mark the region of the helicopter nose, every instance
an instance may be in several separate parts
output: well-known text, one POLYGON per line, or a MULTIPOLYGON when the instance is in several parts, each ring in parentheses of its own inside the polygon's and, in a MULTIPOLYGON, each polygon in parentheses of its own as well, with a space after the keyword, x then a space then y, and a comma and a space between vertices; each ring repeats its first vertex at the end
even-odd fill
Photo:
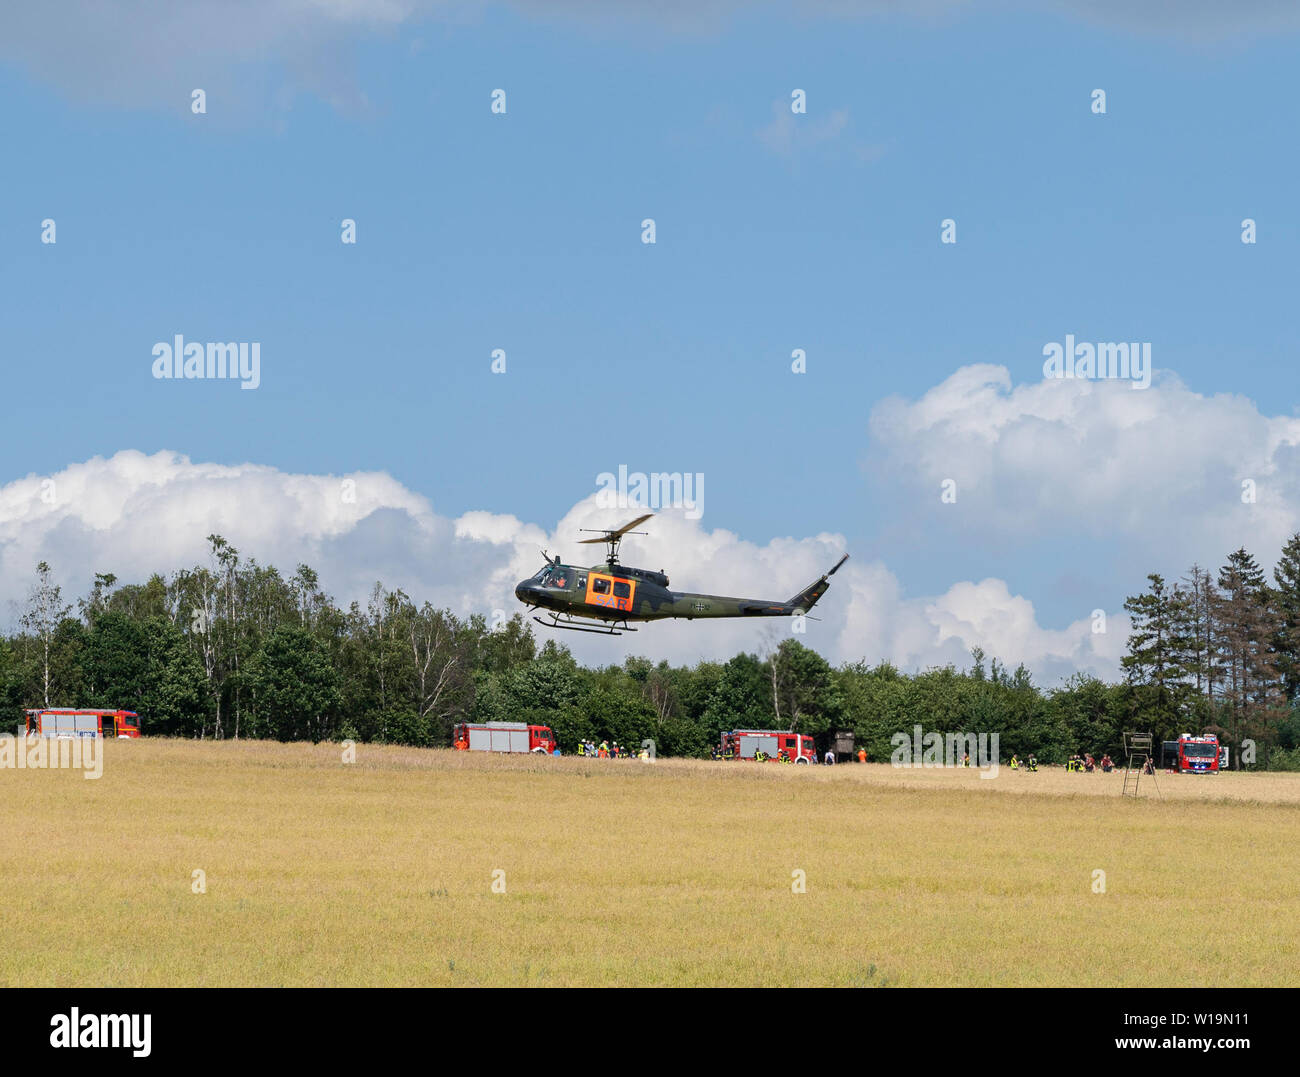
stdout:
POLYGON ((532 604, 532 600, 531 595, 536 589, 526 580, 519 583, 515 589, 515 594, 518 600, 527 604, 532 604))

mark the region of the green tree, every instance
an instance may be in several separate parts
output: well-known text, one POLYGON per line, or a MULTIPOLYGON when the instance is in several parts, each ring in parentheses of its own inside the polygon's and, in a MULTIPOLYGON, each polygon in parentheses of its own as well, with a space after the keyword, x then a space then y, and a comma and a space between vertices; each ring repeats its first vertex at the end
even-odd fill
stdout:
POLYGON ((1234 742, 1247 737, 1269 742, 1276 733, 1271 727, 1282 715, 1285 703, 1282 675, 1278 668, 1278 654, 1272 649, 1277 632, 1274 597, 1257 562, 1243 547, 1231 554, 1218 575, 1218 595, 1214 601, 1218 634, 1214 650, 1230 737, 1234 742))
POLYGON ((259 725, 269 736, 285 741, 309 739, 315 742, 329 738, 341 699, 336 671, 322 645, 308 632, 299 628, 282 627, 272 632, 252 661, 248 680, 259 725))
POLYGON ((85 700, 92 708, 141 710, 147 686, 149 658, 145 632, 141 625, 121 613, 102 612, 96 616, 88 633, 82 663, 86 694, 85 700))
POLYGON ((1287 702, 1294 703, 1300 696, 1300 532, 1289 539, 1274 570, 1277 624, 1272 644, 1277 657, 1277 670, 1282 679, 1283 689, 1287 702))
POLYGON ((1192 645, 1183 633, 1187 623, 1186 600, 1179 590, 1167 588, 1162 575, 1148 574, 1149 588, 1145 593, 1127 598, 1123 606, 1131 614, 1132 630, 1128 638, 1128 652, 1120 662, 1133 691, 1130 697, 1137 712, 1131 717, 1137 727, 1150 728, 1164 737, 1181 725, 1189 695, 1185 659, 1192 645))
POLYGON ((142 626, 147 662, 143 693, 137 709, 141 716, 142 732, 150 735, 197 736, 206 725, 209 701, 206 691, 206 678, 202 664, 187 643, 183 632, 165 617, 154 616, 147 619, 142 626))
POLYGON ((47 562, 41 560, 36 567, 37 579, 29 594, 27 605, 19 620, 25 630, 37 639, 41 652, 41 699, 45 707, 51 706, 51 690, 54 686, 52 661, 52 647, 56 630, 71 611, 72 606, 63 600, 60 586, 54 583, 50 566, 47 562))

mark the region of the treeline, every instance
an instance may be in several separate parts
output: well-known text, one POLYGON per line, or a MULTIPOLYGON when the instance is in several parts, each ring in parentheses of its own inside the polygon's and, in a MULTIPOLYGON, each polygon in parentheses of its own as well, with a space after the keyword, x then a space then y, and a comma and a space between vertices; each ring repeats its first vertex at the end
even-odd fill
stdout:
POLYGON ((1127 653, 1122 661, 1135 712, 1152 728, 1168 735, 1185 730, 1215 732, 1223 742, 1239 745, 1248 740, 1263 748, 1296 748, 1295 719, 1300 683, 1300 536, 1295 534, 1285 545, 1270 581, 1253 556, 1243 548, 1234 551, 1215 575, 1195 564, 1172 586, 1159 574, 1148 575, 1148 589, 1124 602, 1133 622, 1127 653))
POLYGON ((567 752, 581 739, 637 745, 649 737, 662 755, 705 756, 723 729, 784 727, 815 735, 824 751, 833 731, 851 731, 873 760, 889 759, 893 734, 921 725, 925 731, 998 733, 1002 757, 1033 752, 1044 762, 1060 762, 1076 751, 1119 756, 1124 729, 1151 729, 1161 738, 1214 727, 1232 744, 1252 735, 1267 750, 1269 766, 1293 765, 1299 726, 1296 705, 1300 536, 1289 545, 1277 588, 1265 587, 1240 550, 1213 584, 1196 569, 1185 588, 1151 577, 1151 590, 1126 602, 1136 621, 1122 684, 1079 674, 1049 691, 1036 688, 1023 665, 1012 671, 976 649, 970 668, 944 667, 907 675, 888 663, 832 665, 792 637, 763 653, 681 667, 634 657, 604 668, 581 667, 563 644, 539 643, 522 615, 492 627, 479 615, 463 618, 376 585, 368 601, 339 609, 304 564, 290 576, 242 557, 224 538, 211 535, 211 564, 122 586, 111 573, 98 574, 74 609, 42 562, 13 636, 0 639, 0 703, 20 728, 24 708, 46 706, 137 710, 145 735, 321 741, 345 739, 424 746, 448 746, 456 722, 525 720, 551 726, 567 752))

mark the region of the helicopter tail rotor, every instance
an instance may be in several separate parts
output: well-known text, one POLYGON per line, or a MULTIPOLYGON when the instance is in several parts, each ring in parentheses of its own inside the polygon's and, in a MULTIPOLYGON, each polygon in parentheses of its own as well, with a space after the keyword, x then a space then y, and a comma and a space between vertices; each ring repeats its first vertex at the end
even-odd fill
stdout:
POLYGON ((829 577, 835 574, 849 557, 846 552, 832 568, 803 590, 790 599, 787 605, 805 613, 812 608, 829 587, 829 577))

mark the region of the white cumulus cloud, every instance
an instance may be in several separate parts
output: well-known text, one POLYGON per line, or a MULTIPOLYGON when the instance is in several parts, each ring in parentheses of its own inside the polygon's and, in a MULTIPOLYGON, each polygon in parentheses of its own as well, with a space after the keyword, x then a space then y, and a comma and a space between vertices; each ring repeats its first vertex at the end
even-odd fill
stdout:
MULTIPOLYGON (((0 596, 12 618, 30 586, 36 561, 47 560, 69 597, 84 594, 95 572, 114 572, 123 583, 207 562, 207 534, 220 533, 246 557, 290 572, 302 561, 318 570, 324 587, 342 604, 364 599, 375 581, 463 614, 519 610, 513 586, 540 566, 543 547, 572 563, 596 563, 604 555, 601 546, 576 546, 579 529, 616 525, 594 494, 575 505, 550 529, 506 515, 473 510, 453 519, 438 514, 428 500, 382 472, 303 476, 264 466, 197 463, 175 452, 126 452, 76 463, 51 476, 29 476, 0 486, 0 596)), ((841 568, 801 639, 833 661, 888 659, 908 670, 946 662, 967 664, 970 647, 980 646, 1012 665, 1024 661, 1050 683, 1078 668, 1113 674, 1122 635, 1098 642, 1085 621, 1054 631, 1038 626, 1031 603, 998 580, 955 584, 941 596, 907 598, 887 566, 862 556, 841 568)), ((725 529, 708 529, 679 509, 657 513, 648 536, 629 536, 620 552, 625 563, 667 570, 676 589, 786 600, 830 567, 845 548, 844 536, 826 533, 754 544, 725 529)), ((538 637, 556 636, 589 663, 618 662, 631 653, 678 662, 728 658, 739 650, 764 651, 791 630, 785 619, 643 624, 639 632, 616 638, 581 636, 537 627, 538 637)))
POLYGON ((1123 380, 1040 380, 1014 386, 1006 367, 981 364, 964 367, 914 401, 893 397, 878 404, 870 416, 874 466, 916 496, 900 500, 941 526, 946 520, 965 535, 987 541, 1013 539, 1038 543, 1051 536, 1073 537, 1078 556, 1087 556, 1079 541, 1098 540, 1111 550, 1128 552, 1141 563, 1176 576, 1194 560, 1217 565, 1226 553, 1244 544, 1263 559, 1272 559, 1300 522, 1300 417, 1268 415, 1243 395, 1195 393, 1169 371, 1160 372, 1150 388, 1137 390, 1123 380), (946 479, 955 481, 956 502, 942 504, 939 491, 946 479))

